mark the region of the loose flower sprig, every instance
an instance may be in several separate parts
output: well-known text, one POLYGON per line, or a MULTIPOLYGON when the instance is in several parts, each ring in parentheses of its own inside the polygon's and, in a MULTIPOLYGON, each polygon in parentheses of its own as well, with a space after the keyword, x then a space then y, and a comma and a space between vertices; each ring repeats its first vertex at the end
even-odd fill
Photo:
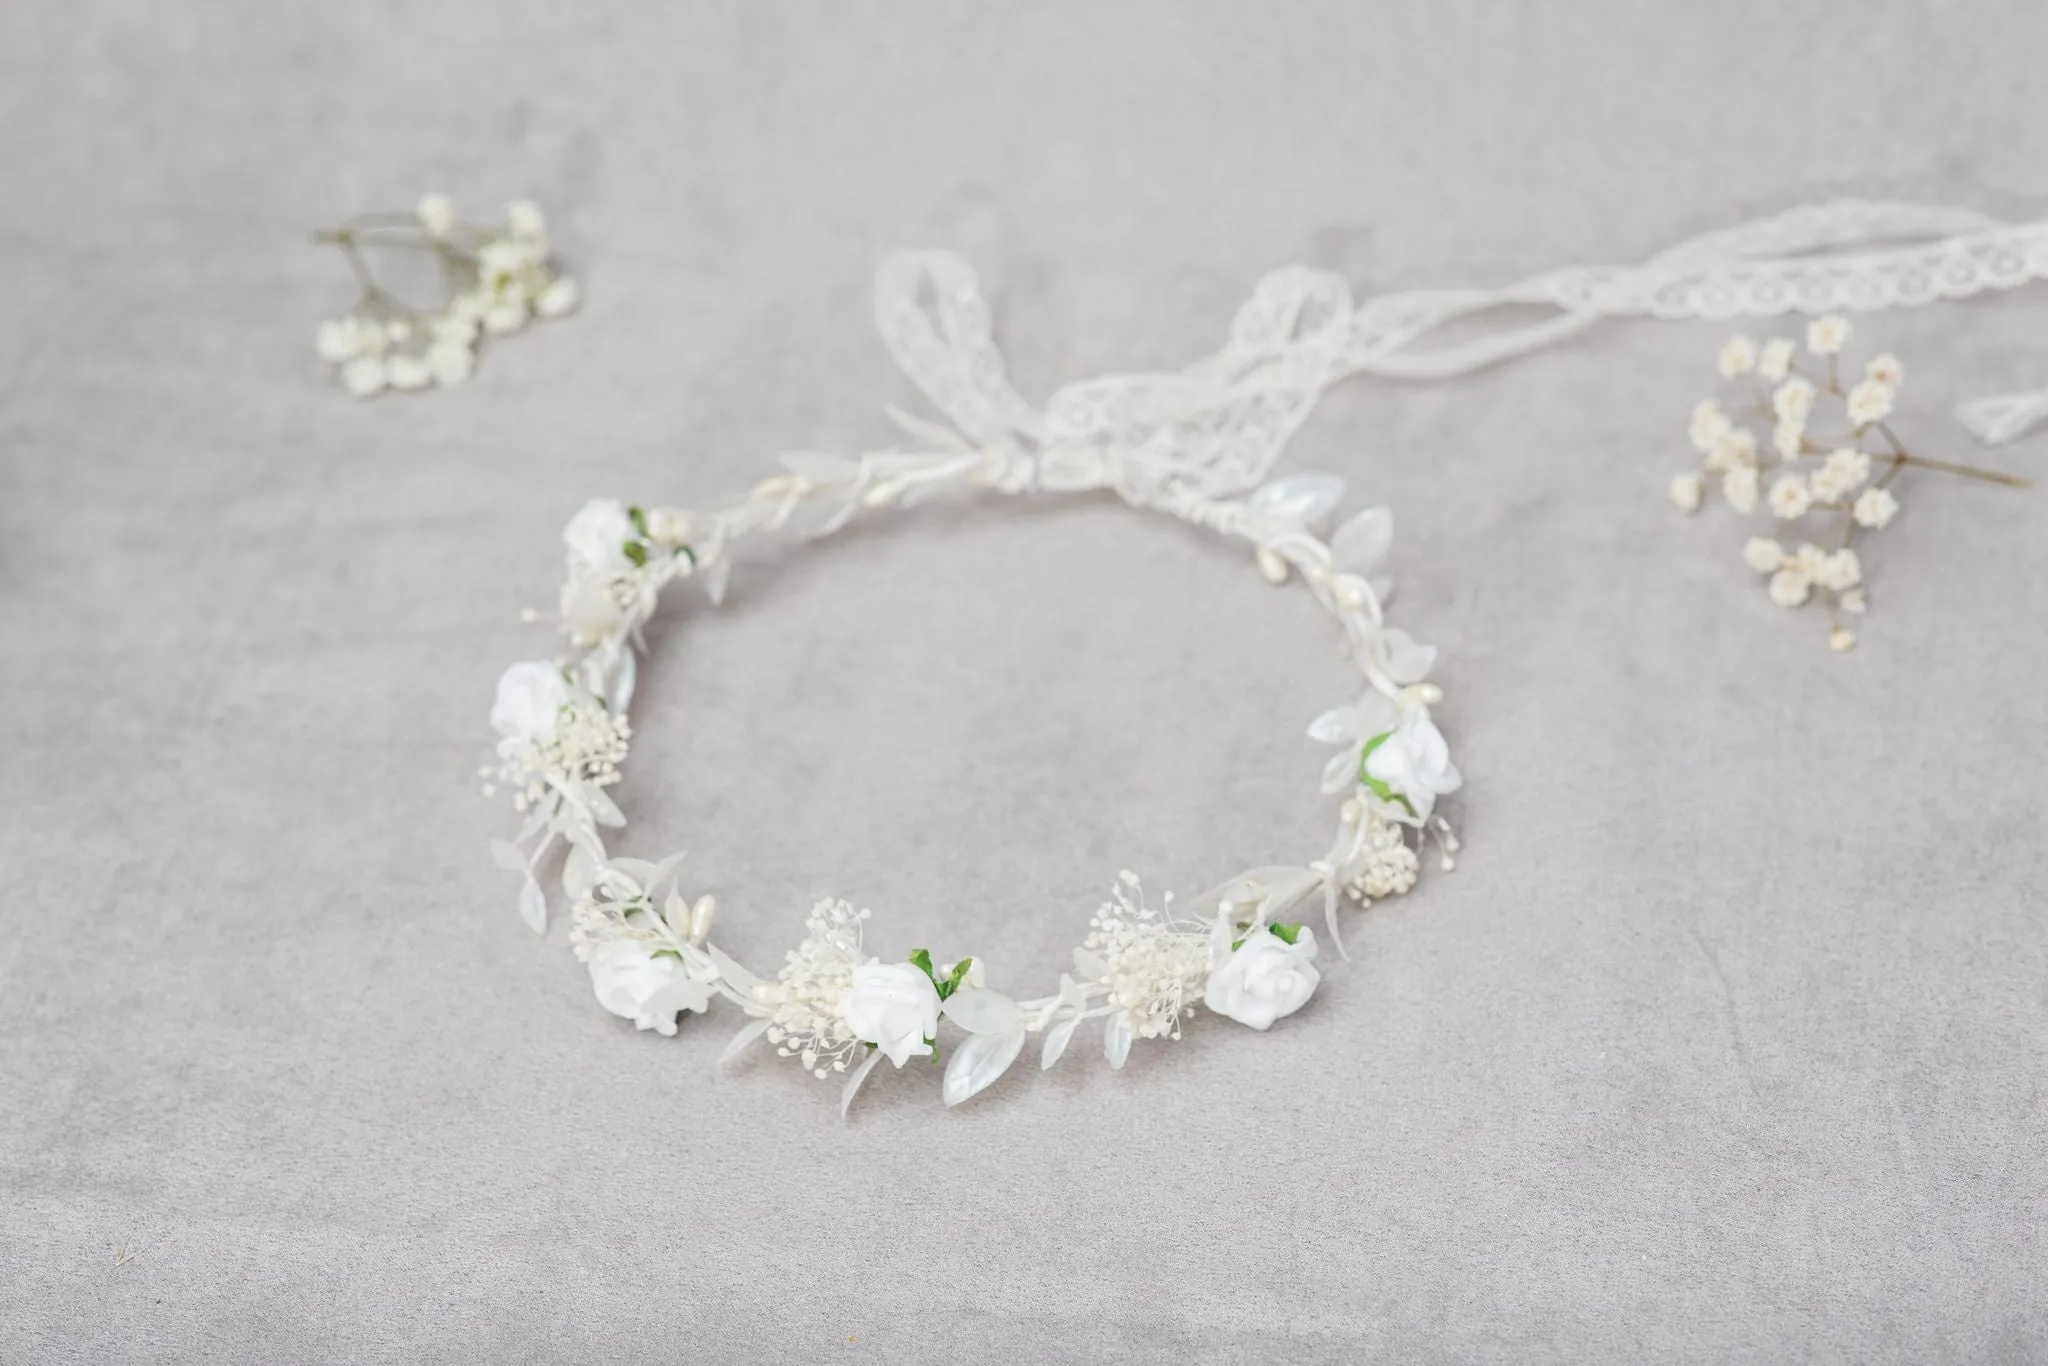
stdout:
POLYGON ((1920 468, 2024 488, 2030 482, 2014 475, 1918 456, 1903 445, 1889 423, 1905 373, 1899 359, 1886 352, 1870 360, 1854 383, 1845 383, 1840 354, 1853 332, 1848 319, 1828 314, 1807 326, 1805 366, 1792 339, 1772 338, 1761 345, 1741 334, 1725 342, 1717 359, 1721 378, 1742 384, 1747 392, 1730 414, 1715 397, 1701 400, 1693 410, 1688 436, 1703 460, 1702 468, 1672 476, 1668 496, 1685 512, 1696 512, 1716 488, 1725 504, 1741 515, 1764 514, 1776 524, 1773 534, 1751 536, 1742 547, 1744 563, 1763 576, 1770 601, 1789 610, 1818 599, 1828 608, 1828 645, 1838 653, 1853 648, 1856 637, 1844 620, 1868 610, 1863 565, 1856 547, 1864 537, 1889 525, 1901 507, 1890 485, 1907 468, 1920 468), (1816 434, 1814 420, 1823 399, 1841 407, 1841 428, 1816 434), (1771 422, 1768 444, 1737 419, 1751 417, 1771 422))
POLYGON ((368 398, 386 390, 412 391, 461 384, 470 377, 483 336, 504 338, 523 330, 531 318, 556 319, 574 311, 580 299, 577 285, 552 256, 544 216, 530 200, 510 204, 502 227, 458 221, 448 196, 436 193, 423 197, 414 212, 360 215, 335 228, 313 233, 313 241, 340 249, 360 288, 360 297, 344 316, 321 323, 315 338, 318 355, 335 366, 339 382, 352 395, 368 398), (417 309, 378 280, 363 249, 388 248, 431 252, 439 264, 443 298, 432 310, 417 309))

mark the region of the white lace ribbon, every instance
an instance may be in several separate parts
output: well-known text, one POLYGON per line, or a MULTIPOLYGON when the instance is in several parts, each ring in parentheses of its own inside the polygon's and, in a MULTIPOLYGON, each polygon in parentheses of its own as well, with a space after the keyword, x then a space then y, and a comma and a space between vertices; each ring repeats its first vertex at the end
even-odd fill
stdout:
MULTIPOLYGON (((1503 288, 1405 290, 1354 304, 1345 281, 1329 272, 1290 266, 1267 275, 1237 314, 1222 350, 1177 372, 1119 374, 1068 384, 1037 411, 1010 386, 991 334, 988 308, 971 267, 950 252, 924 251, 890 257, 876 281, 876 318, 886 343, 906 373, 971 442, 1031 455, 1040 484, 1054 488, 1113 487, 1134 501, 1153 503, 1175 486, 1211 499, 1235 496, 1261 483, 1326 386, 1358 373, 1408 379, 1446 379, 1541 349, 1611 318, 1720 319, 1919 306, 2048 278, 2048 221, 2011 225, 1962 208, 1848 200, 1807 206, 1690 238, 1635 266, 1570 267, 1541 273, 1503 288), (1502 326, 1455 344, 1431 347, 1424 340, 1447 325, 1533 306, 1554 309, 1555 316, 1502 326)), ((1962 421, 1985 441, 2006 441, 2048 417, 2048 391, 1974 401, 1958 410, 1962 421)))

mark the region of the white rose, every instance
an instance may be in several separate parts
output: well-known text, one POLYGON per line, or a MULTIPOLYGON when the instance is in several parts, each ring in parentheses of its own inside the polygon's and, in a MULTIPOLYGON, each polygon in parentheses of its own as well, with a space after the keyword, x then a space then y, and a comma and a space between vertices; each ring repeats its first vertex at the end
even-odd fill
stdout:
POLYGON ((659 946, 642 939, 615 939, 598 944, 587 959, 597 1000, 608 1012, 633 1020, 639 1030, 654 1029, 668 1037, 677 1033, 676 1015, 683 1010, 703 1012, 709 1004, 713 971, 695 972, 673 952, 656 957, 659 946))
POLYGON ((554 665, 537 660, 512 665, 500 677, 491 716, 492 727, 507 739, 545 740, 554 734, 562 707, 569 701, 568 684, 554 665))
POLYGON ((1237 949, 1230 948, 1239 932, 1227 917, 1220 917, 1211 933, 1212 967, 1203 997, 1206 1008, 1258 1030, 1266 1030, 1278 1019, 1295 1012, 1308 1001, 1319 982, 1319 973, 1312 963, 1318 949, 1312 929, 1298 927, 1293 944, 1263 925, 1252 930, 1237 949))
POLYGON ((840 1001, 840 1012, 852 1034, 861 1041, 873 1043, 899 1068, 912 1056, 929 1056, 931 1049, 926 1040, 936 1035, 941 1003, 932 980, 920 968, 908 963, 883 964, 876 958, 852 971, 850 988, 840 1001))
POLYGON ((625 542, 638 540, 639 536, 624 506, 616 500, 598 499, 586 503, 565 528, 564 541, 576 566, 598 576, 619 577, 631 572, 634 566, 624 553, 625 542))
POLYGON ((1447 742, 1428 717, 1426 710, 1419 707, 1404 712, 1397 727, 1365 759, 1365 773, 1407 800, 1417 820, 1427 820, 1438 796, 1458 790, 1463 778, 1449 759, 1447 742))
POLYGON ((626 613, 607 586, 580 579, 573 579, 563 586, 558 601, 562 622, 574 642, 589 647, 616 633, 624 626, 626 613))

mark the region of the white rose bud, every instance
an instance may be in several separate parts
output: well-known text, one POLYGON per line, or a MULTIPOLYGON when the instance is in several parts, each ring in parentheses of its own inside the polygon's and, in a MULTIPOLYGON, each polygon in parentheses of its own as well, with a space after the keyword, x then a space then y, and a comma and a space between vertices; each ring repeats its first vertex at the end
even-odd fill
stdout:
POLYGON ((561 710, 569 701, 569 687, 559 668, 548 662, 528 661, 509 666, 500 677, 490 718, 493 728, 503 737, 513 740, 545 740, 555 733, 561 710))
POLYGON ((597 999, 608 1012, 633 1020, 639 1030, 653 1029, 668 1037, 677 1033, 676 1016, 681 1011, 704 1011, 709 1003, 711 974, 700 975, 674 953, 656 955, 660 945, 637 939, 615 939, 601 943, 592 950, 588 962, 597 999))
POLYGON ((1291 926, 1295 939, 1291 943, 1269 926, 1257 926, 1246 933, 1237 948, 1230 947, 1240 933, 1227 916, 1221 916, 1211 934, 1212 967, 1203 997, 1206 1008, 1258 1030, 1266 1030, 1278 1019, 1295 1012, 1310 999, 1320 980, 1312 961, 1318 949, 1312 929, 1291 926))
POLYGON ((454 227, 454 210, 450 197, 441 193, 429 193, 420 199, 416 207, 416 214, 424 230, 432 237, 445 237, 454 227))
POLYGON ((1408 802, 1415 820, 1427 821, 1438 797, 1458 790, 1463 779, 1449 757, 1447 742, 1421 707, 1404 711, 1397 726, 1365 759, 1365 773, 1408 802))
POLYGON ((921 969, 909 963, 883 964, 876 958, 852 971, 850 988, 840 1001, 840 1013, 854 1037, 873 1044, 899 1068, 912 1056, 928 1056, 932 1050, 926 1040, 936 1035, 941 1003, 932 979, 921 969))

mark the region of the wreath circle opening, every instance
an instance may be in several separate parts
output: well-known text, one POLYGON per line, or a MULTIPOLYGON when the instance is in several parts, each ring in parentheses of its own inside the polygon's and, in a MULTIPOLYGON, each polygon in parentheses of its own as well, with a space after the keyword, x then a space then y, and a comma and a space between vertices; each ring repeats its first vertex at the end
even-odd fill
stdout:
POLYGON ((1041 1068, 1056 1064, 1081 1026, 1099 1023, 1106 1060, 1121 1069, 1135 1041, 1175 1038, 1200 1009, 1263 1031, 1307 1003, 1320 983, 1318 933, 1301 918, 1318 910, 1328 942, 1341 956, 1340 910, 1409 891, 1432 839, 1449 868, 1458 842, 1435 804, 1462 783, 1431 713, 1444 694, 1430 679, 1437 653, 1386 621, 1392 518, 1383 507, 1357 512, 1326 539, 1319 533, 1344 497, 1344 481, 1330 474, 1293 474, 1238 498, 1213 496, 1142 461, 1098 452, 1089 467, 1066 451, 1052 478, 1041 454, 992 446, 919 423, 933 449, 784 456, 783 469, 725 507, 704 511, 593 500, 566 527, 567 575, 559 603, 569 654, 512 665, 501 677, 491 719, 500 741, 486 780, 509 791, 524 820, 515 838, 493 843, 496 860, 521 875, 520 912, 537 932, 548 922, 539 870, 558 851, 572 947, 588 967, 599 1004, 643 1028, 674 1035, 679 1018, 724 1000, 748 1018, 720 1062, 761 1039, 820 1079, 842 1080, 842 1114, 878 1062, 942 1061, 944 1103, 958 1104, 993 1084, 1037 1036, 1041 1068), (867 950, 869 911, 829 897, 810 909, 802 939, 772 976, 746 969, 712 939, 716 899, 682 892, 679 853, 654 861, 612 853, 606 839, 627 820, 609 793, 627 759, 645 628, 666 588, 687 582, 721 603, 741 543, 778 534, 828 536, 864 513, 954 494, 1036 497, 1104 490, 1248 546, 1257 569, 1273 584, 1301 583, 1336 624, 1365 685, 1358 699, 1314 718, 1308 734, 1339 747, 1323 770, 1322 790, 1341 799, 1336 837, 1320 857, 1250 869, 1178 904, 1170 892, 1153 905, 1135 874, 1122 871, 1053 991, 1026 997, 998 989, 974 956, 942 964, 921 948, 887 961, 867 950), (942 1041, 942 1020, 965 1037, 942 1041))

